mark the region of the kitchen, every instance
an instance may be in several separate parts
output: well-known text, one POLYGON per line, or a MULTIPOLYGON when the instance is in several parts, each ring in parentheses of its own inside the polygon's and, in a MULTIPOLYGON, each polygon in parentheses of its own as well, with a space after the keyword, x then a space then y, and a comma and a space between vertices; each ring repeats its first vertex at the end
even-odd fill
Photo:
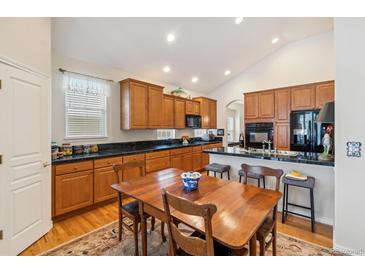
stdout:
MULTIPOLYGON (((10 67, 2 83, 3 90, 0 108, 10 113, 7 121, 3 115, 1 121, 9 134, 2 137, 0 148, 5 164, 0 167, 0 174, 6 184, 3 193, 13 193, 14 199, 6 199, 8 210, 1 210, 7 247, 0 245, 0 254, 41 255, 175 255, 171 230, 179 222, 201 234, 205 232, 217 243, 229 248, 228 255, 335 255, 346 247, 358 248, 362 244, 345 235, 352 217, 346 213, 347 223, 342 222, 338 212, 350 212, 348 206, 338 207, 348 189, 338 182, 338 175, 344 180, 345 173, 341 165, 352 163, 356 166, 361 155, 361 137, 347 135, 351 129, 344 130, 344 111, 343 79, 336 74, 336 43, 334 18, 140 18, 68 18, 3 20, 7 30, 28 23, 35 29, 40 26, 39 36, 48 38, 43 63, 39 68, 42 73, 30 72, 8 59, 1 59, 4 69, 10 67), (183 208, 212 204, 211 231, 194 217, 187 217, 176 208, 171 212, 166 209, 176 196, 180 198, 183 208), (10 101, 12 88, 17 99, 23 94, 22 100, 10 101), (104 248, 92 248, 91 238, 104 248), (198 38, 201 32, 208 33, 205 39, 198 38), (146 35, 151 39, 148 46, 144 44, 146 35), (225 43, 231 44, 230 51, 225 50, 225 43), (296 243, 301 251, 290 249, 296 243), (167 31, 170 25, 181 27, 167 31), (269 226, 268 234, 259 234, 269 226), (192 47, 207 50, 195 52, 192 47), (12 139, 18 143, 15 150, 12 139), (110 46, 106 49, 99 41, 110 46)), ((215 255, 211 246, 205 254, 193 251, 193 255, 215 255)))

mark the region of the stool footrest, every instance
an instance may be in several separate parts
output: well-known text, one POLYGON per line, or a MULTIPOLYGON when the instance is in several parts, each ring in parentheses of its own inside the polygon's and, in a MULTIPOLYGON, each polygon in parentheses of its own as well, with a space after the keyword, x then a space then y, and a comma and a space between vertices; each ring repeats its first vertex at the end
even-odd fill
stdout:
POLYGON ((288 213, 299 216, 310 219, 313 219, 311 217, 306 215, 294 212, 287 210, 289 211, 285 211, 286 215, 288 213))
POLYGON ((305 209, 311 210, 311 207, 304 206, 296 204, 290 203, 288 202, 287 204, 291 206, 293 206, 305 209))

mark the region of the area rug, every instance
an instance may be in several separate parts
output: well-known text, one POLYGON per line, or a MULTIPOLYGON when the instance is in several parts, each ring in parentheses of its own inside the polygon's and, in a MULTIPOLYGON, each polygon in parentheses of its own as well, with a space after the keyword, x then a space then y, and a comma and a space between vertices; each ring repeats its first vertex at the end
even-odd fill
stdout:
MULTIPOLYGON (((121 243, 118 240, 118 221, 110 224, 75 239, 54 248, 40 255, 53 256, 130 256, 134 254, 134 242, 133 235, 128 229, 123 229, 123 235, 121 243)), ((278 232, 277 245, 277 256, 329 256, 336 255, 330 249, 296 239, 278 232)), ((148 244, 148 255, 157 256, 165 256, 167 253, 168 243, 161 240, 160 227, 160 223, 156 221, 156 227, 154 231, 148 230, 147 238, 148 244)), ((271 249, 267 251, 267 255, 272 255, 271 249)))

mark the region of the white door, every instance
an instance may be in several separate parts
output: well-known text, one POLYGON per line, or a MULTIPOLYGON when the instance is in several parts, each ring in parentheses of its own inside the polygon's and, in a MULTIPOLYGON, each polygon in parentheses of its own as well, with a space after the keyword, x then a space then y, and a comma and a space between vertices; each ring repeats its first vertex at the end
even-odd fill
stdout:
POLYGON ((52 227, 51 214, 51 194, 50 155, 50 102, 49 79, 26 70, 5 64, 0 61, 0 78, 1 82, 0 97, 0 154, 2 158, 2 164, 0 164, 0 228, 3 232, 3 240, 0 240, 0 255, 16 255, 45 234, 52 227))

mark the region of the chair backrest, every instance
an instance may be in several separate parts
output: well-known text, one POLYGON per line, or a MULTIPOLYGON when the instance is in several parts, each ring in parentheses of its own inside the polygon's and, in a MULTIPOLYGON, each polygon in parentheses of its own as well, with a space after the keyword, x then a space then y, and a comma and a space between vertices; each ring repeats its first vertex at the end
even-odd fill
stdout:
POLYGON ((216 206, 212 204, 207 204, 199 205, 185 199, 172 194, 163 189, 163 200, 164 208, 167 220, 168 234, 169 232, 170 251, 171 255, 176 255, 177 246, 190 255, 199 256, 214 256, 214 249, 211 220, 213 215, 217 210, 216 206), (205 229, 205 240, 200 238, 184 234, 179 230, 170 213, 170 207, 171 207, 178 211, 188 215, 199 216, 204 219, 205 229))
POLYGON ((113 168, 118 178, 118 182, 122 182, 123 180, 123 175, 122 177, 123 172, 129 169, 139 168, 139 176, 145 176, 145 162, 143 161, 134 161, 132 162, 128 162, 126 163, 113 165, 113 168))
POLYGON ((268 167, 260 166, 251 166, 246 164, 242 164, 241 167, 244 172, 244 179, 243 181, 246 185, 247 183, 247 175, 248 173, 252 173, 264 176, 264 177, 268 176, 275 177, 276 179, 275 191, 279 191, 280 183, 280 179, 284 172, 280 169, 273 169, 268 167))

